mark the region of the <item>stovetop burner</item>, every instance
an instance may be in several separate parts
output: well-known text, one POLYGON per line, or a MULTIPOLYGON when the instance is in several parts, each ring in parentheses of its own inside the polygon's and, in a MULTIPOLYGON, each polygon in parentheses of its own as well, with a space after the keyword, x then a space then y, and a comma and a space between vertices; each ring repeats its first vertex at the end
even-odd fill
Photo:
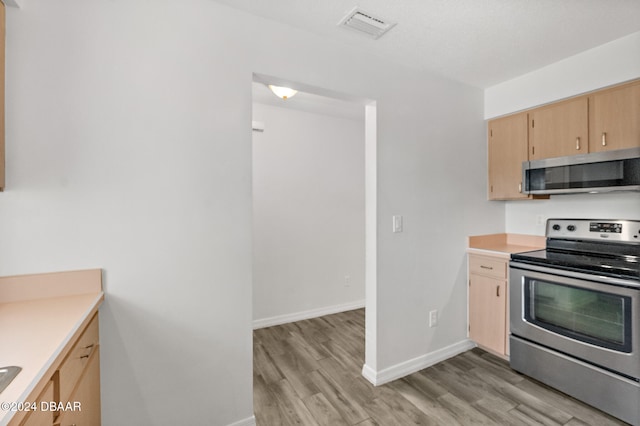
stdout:
POLYGON ((548 219, 547 224, 547 240, 546 249, 514 254, 510 257, 514 261, 587 273, 629 279, 640 280, 640 221, 618 220, 558 219, 548 219))

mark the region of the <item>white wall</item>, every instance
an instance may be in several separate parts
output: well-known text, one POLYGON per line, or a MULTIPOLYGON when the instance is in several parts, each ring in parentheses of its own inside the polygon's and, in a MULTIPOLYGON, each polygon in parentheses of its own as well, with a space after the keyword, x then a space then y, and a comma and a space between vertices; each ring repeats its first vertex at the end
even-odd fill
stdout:
MULTIPOLYGON (((566 59, 509 81, 497 85, 485 90, 485 119, 498 116, 587 92, 640 77, 640 31, 566 59)), ((506 232, 544 235, 544 226, 538 224, 538 218, 591 218, 614 219, 640 219, 640 193, 628 192, 615 193, 560 195, 554 195, 548 200, 505 202, 506 232)))
POLYGON ((485 89, 485 105, 484 114, 487 119, 548 103, 640 77, 640 31, 578 54, 521 76, 485 89))
POLYGON ((365 292, 364 281, 365 220, 364 197, 364 120, 348 119, 253 103, 253 120, 265 123, 265 132, 253 132, 253 324, 268 325, 285 322, 292 317, 313 315, 313 311, 326 311, 346 305, 364 305, 365 292), (351 278, 347 287, 344 282, 347 275, 351 278))
POLYGON ((252 416, 251 257, 250 171, 251 69, 246 54, 235 48, 248 42, 235 27, 236 17, 210 1, 67 1, 31 1, 22 9, 7 9, 6 141, 7 151, 7 190, 0 195, 0 275, 104 267, 106 300, 100 312, 103 425, 226 425, 252 416), (221 66, 221 58, 232 58, 230 66, 221 66))
POLYGON ((618 193, 588 194, 556 195, 547 200, 538 200, 526 202, 517 202, 509 203, 507 207, 506 228, 508 232, 538 235, 544 235, 546 219, 551 218, 583 218, 606 219, 631 219, 640 220, 640 193, 626 192, 618 193), (542 223, 538 223, 539 218, 543 219, 542 223))
POLYGON ((486 151, 482 91, 422 72, 409 71, 339 43, 328 41, 306 32, 256 18, 208 0, 61 0, 28 2, 23 9, 7 10, 7 190, 0 195, 0 275, 104 267, 106 300, 100 313, 103 425, 227 424, 252 419, 251 261, 251 73, 276 76, 377 101, 378 220, 375 358, 369 367, 378 371, 466 339, 466 287, 465 248, 467 235, 503 231, 504 206, 486 201, 486 151), (404 214, 404 234, 391 234, 391 215, 404 214), (426 319, 431 308, 441 311, 440 326, 429 329, 426 319))
POLYGON ((502 232, 504 224, 504 210, 502 204, 486 202, 486 159, 485 128, 482 119, 482 91, 431 78, 425 75, 405 74, 393 77, 394 91, 385 86, 377 105, 378 129, 378 196, 377 365, 367 365, 378 372, 393 369, 408 361, 457 344, 466 339, 466 272, 465 251, 467 235, 502 232), (404 215, 404 233, 391 233, 392 215, 404 215), (439 310, 440 326, 428 328, 429 310, 439 310))

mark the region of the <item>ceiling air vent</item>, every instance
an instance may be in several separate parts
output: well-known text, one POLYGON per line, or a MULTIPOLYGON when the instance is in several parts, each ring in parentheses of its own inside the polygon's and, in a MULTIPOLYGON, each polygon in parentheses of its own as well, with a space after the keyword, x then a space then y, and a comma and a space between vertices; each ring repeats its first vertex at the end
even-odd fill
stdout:
POLYGON ((375 39, 379 38, 396 25, 395 23, 390 23, 367 12, 362 11, 356 7, 350 12, 339 22, 338 26, 356 31, 371 38, 375 39))

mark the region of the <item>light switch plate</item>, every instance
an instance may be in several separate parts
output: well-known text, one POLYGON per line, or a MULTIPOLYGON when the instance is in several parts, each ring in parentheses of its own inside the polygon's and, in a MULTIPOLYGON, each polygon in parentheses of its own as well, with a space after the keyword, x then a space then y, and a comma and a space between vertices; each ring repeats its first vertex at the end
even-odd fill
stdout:
POLYGON ((394 233, 398 233, 403 231, 403 217, 400 215, 394 215, 393 218, 393 231, 394 233))
POLYGON ((437 310, 433 310, 429 312, 429 327, 434 327, 438 325, 438 312, 437 310))

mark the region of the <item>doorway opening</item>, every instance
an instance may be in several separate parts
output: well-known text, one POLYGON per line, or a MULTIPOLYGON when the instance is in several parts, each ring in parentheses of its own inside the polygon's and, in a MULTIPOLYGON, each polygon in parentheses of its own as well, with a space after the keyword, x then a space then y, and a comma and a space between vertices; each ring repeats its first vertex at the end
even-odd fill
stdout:
POLYGON ((253 183, 253 325, 255 329, 366 307, 365 357, 367 368, 375 368, 376 255, 376 105, 373 101, 260 74, 254 74, 252 90, 253 102, 253 183), (266 88, 268 84, 296 89, 299 93, 285 100, 278 98, 266 88))

